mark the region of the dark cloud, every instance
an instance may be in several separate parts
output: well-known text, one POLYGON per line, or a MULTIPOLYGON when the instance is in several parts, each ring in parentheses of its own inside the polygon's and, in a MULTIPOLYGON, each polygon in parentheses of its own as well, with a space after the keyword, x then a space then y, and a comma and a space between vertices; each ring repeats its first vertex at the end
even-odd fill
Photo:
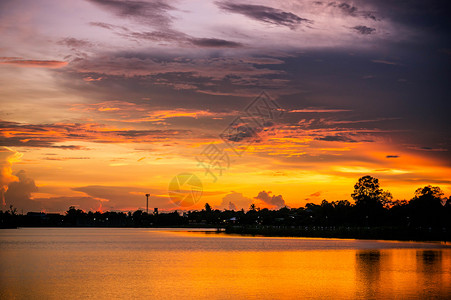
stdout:
POLYGON ((379 21, 380 19, 377 17, 371 12, 362 12, 361 14, 364 18, 369 19, 371 19, 375 21, 379 21))
POLYGON ((357 7, 351 5, 347 3, 341 3, 336 6, 344 12, 344 13, 352 15, 353 14, 357 11, 357 7))
POLYGON ((447 152, 451 150, 444 148, 437 148, 426 146, 419 147, 417 146, 412 146, 408 148, 410 149, 420 151, 437 152, 447 152))
MULTIPOLYGON (((352 4, 350 4, 345 2, 339 3, 335 2, 331 2, 326 5, 329 6, 334 7, 341 11, 344 15, 346 15, 354 17, 362 17, 366 19, 371 19, 375 21, 379 21, 379 18, 373 13, 375 12, 367 11, 362 11, 352 4)), ((321 5, 322 3, 320 2, 316 5, 321 5)))
POLYGON ((216 2, 217 5, 222 9, 226 11, 241 14, 246 16, 252 19, 263 22, 287 27, 293 30, 294 29, 303 22, 308 23, 313 23, 310 20, 300 17, 295 14, 270 7, 261 5, 239 4, 232 3, 228 2, 216 2))
MULTIPOLYGON (((106 99, 113 93, 116 97, 129 99, 140 98, 151 93, 165 94, 164 100, 161 96, 153 98, 153 105, 186 107, 187 102, 182 100, 181 95, 170 95, 181 90, 186 90, 184 98, 190 97, 190 105, 200 108, 211 107, 224 109, 235 109, 235 105, 241 110, 243 97, 254 97, 263 90, 267 90, 274 96, 286 91, 290 84, 283 69, 283 61, 261 57, 251 57, 247 55, 241 59, 239 56, 197 57, 172 56, 160 54, 152 55, 147 52, 124 52, 99 56, 94 56, 71 63, 71 72, 65 72, 61 78, 67 88, 78 94, 84 94, 88 97, 93 93, 102 93, 106 99), (213 95, 218 101, 211 102, 213 95), (89 81, 89 86, 82 81, 89 81)), ((185 48, 193 48, 192 44, 185 44, 185 48)))
POLYGON ((124 30, 128 31, 128 29, 122 26, 119 26, 107 23, 101 22, 89 22, 89 25, 106 29, 111 30, 119 28, 124 30))
POLYGON ((240 43, 221 39, 211 38, 193 38, 195 39, 190 39, 191 43, 194 45, 202 47, 221 48, 236 48, 244 46, 240 43))
MULTIPOLYGON (((197 80, 200 78, 207 78, 209 86, 217 80, 226 79, 230 81, 234 81, 241 80, 239 84, 245 83, 255 85, 261 80, 265 81, 263 86, 267 86, 271 87, 271 81, 276 80, 276 85, 278 86, 286 84, 286 82, 278 82, 276 76, 282 77, 285 72, 279 69, 270 68, 271 65, 263 67, 260 66, 256 67, 253 61, 243 61, 238 57, 226 57, 228 56, 194 58, 175 56, 159 56, 151 55, 147 52, 119 53, 111 55, 106 55, 80 60, 71 64, 72 71, 81 74, 88 74, 93 77, 96 73, 100 76, 110 75, 128 77, 136 76, 132 79, 136 81, 142 80, 144 76, 149 76, 158 75, 159 79, 163 74, 176 75, 179 79, 185 76, 195 76, 197 80)), ((144 78, 147 82, 148 78, 144 78)))
POLYGON ((199 38, 193 37, 180 31, 175 30, 168 27, 160 28, 160 30, 150 31, 132 31, 126 27, 98 22, 91 22, 90 25, 99 27, 113 31, 118 35, 133 40, 141 41, 146 40, 157 42, 167 42, 177 44, 178 46, 191 45, 206 48, 236 48, 243 47, 242 43, 216 38, 199 38))
POLYGON ((374 28, 366 27, 368 26, 359 25, 351 28, 353 29, 359 33, 363 35, 367 35, 371 34, 377 30, 374 28))
POLYGON ((253 125, 239 117, 238 117, 219 135, 223 140, 232 142, 239 143, 245 140, 249 143, 259 138, 257 133, 258 129, 255 125, 253 125))
POLYGON ((386 158, 399 158, 399 155, 386 155, 386 158))
POLYGON ((273 192, 270 191, 266 192, 267 191, 262 191, 255 197, 253 198, 260 200, 269 205, 278 209, 283 207, 286 206, 285 202, 282 196, 283 195, 269 195, 273 192))
POLYGON ((23 124, 14 122, 0 121, 0 128, 4 136, 0 142, 0 146, 35 147, 46 147, 68 149, 81 149, 77 146, 71 145, 54 145, 55 143, 71 141, 88 141, 102 143, 115 143, 122 142, 126 143, 143 142, 151 142, 165 139, 169 137, 185 136, 191 132, 188 130, 177 130, 173 129, 163 130, 125 130, 110 128, 106 130, 107 126, 100 124, 61 123, 55 124, 23 124))
POLYGON ((114 25, 102 22, 89 22, 89 25, 102 28, 106 29, 110 29, 114 28, 114 25))
POLYGON ((84 40, 68 37, 69 38, 65 38, 58 41, 57 44, 62 45, 64 45, 73 48, 81 48, 88 47, 92 46, 92 43, 86 40, 84 40))
POLYGON ((350 142, 352 143, 357 142, 356 140, 346 136, 342 135, 333 135, 335 136, 327 135, 329 136, 325 136, 317 138, 317 140, 327 141, 334 142, 350 142))
POLYGON ((222 39, 212 38, 195 38, 181 32, 169 29, 162 31, 156 31, 134 32, 127 30, 116 34, 130 39, 143 40, 148 40, 158 42, 172 42, 177 44, 181 46, 190 44, 198 47, 209 48, 233 48, 244 47, 241 43, 236 42, 222 39))
POLYGON ((171 17, 167 12, 176 8, 163 1, 156 0, 144 1, 131 1, 109 0, 89 0, 92 2, 113 12, 118 16, 127 18, 138 19, 139 21, 160 27, 169 25, 171 21, 171 17))
POLYGON ((186 42, 188 38, 187 35, 180 32, 168 29, 164 31, 152 31, 136 32, 128 31, 128 30, 124 32, 118 33, 118 35, 129 38, 139 40, 148 40, 158 42, 174 42, 181 43, 186 42))

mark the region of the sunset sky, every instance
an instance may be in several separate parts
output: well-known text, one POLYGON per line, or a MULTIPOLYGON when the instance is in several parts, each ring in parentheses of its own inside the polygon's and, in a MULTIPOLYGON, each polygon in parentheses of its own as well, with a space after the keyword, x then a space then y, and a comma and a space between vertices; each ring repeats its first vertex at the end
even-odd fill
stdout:
POLYGON ((451 104, 450 99, 451 71, 450 11, 448 1, 431 0, 305 1, 152 0, 144 1, 96 0, 2 0, 0 4, 0 153, 2 210, 11 204, 23 211, 63 212, 71 205, 84 210, 134 210, 145 207, 145 194, 150 193, 149 206, 162 210, 199 209, 207 202, 215 208, 248 208, 251 203, 267 208, 300 207, 309 202, 348 200, 359 177, 369 175, 379 178, 382 188, 390 191, 395 199, 411 199, 416 188, 430 184, 441 187, 447 197, 451 194, 451 104), (251 145, 238 155, 220 136, 238 116, 251 123, 244 110, 263 90, 272 98, 282 116, 253 131, 241 131, 240 140, 251 145), (168 184, 179 173, 194 173, 203 184, 202 198, 193 206, 177 207, 168 196, 168 184), (199 157, 209 145, 216 145, 231 160, 216 180, 199 165, 199 157))

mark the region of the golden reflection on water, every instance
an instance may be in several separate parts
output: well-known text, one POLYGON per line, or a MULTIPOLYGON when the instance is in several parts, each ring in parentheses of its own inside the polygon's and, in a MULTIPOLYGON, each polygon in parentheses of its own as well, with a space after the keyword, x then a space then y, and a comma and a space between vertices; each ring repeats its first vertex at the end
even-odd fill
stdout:
POLYGON ((418 298, 445 297, 451 294, 451 249, 428 244, 410 244, 347 240, 267 238, 238 237, 136 229, 25 229, 21 231, 0 231, 0 299, 72 299, 89 298, 102 299, 125 298, 168 299, 289 299, 312 298, 349 299, 418 298))

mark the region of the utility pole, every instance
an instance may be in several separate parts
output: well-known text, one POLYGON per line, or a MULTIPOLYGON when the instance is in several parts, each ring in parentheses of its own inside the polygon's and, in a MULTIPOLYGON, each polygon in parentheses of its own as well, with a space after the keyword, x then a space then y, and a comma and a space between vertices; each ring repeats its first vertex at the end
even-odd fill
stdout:
POLYGON ((148 201, 150 194, 146 194, 146 212, 148 215, 148 201))

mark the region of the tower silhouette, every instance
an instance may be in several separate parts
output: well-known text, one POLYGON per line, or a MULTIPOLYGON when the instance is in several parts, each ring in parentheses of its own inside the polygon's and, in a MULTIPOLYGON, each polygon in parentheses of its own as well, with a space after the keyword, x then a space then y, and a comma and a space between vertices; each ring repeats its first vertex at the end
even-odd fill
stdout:
POLYGON ((146 194, 145 197, 146 195, 146 212, 148 215, 148 201, 150 194, 146 194))

